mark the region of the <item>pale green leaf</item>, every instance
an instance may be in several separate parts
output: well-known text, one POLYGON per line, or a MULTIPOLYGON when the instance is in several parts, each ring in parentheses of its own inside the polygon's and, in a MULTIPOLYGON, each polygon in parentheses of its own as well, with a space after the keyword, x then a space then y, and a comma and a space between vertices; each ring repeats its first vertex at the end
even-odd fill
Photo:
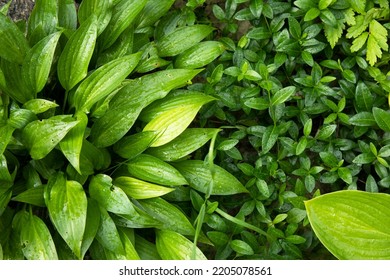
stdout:
POLYGON ((212 195, 229 195, 239 193, 244 193, 249 192, 234 176, 224 169, 216 165, 213 165, 213 172, 205 162, 198 160, 187 160, 185 161, 180 161, 173 164, 181 173, 185 178, 188 182, 191 187, 203 193, 209 193, 210 190, 212 195))
POLYGON ((195 246, 192 242, 180 234, 176 232, 167 230, 157 230, 156 235, 156 242, 157 250, 159 254, 163 260, 193 260, 191 259, 200 260, 207 260, 207 259, 199 248, 195 246))
POLYGON ((26 217, 25 222, 21 228, 20 239, 21 244, 23 253, 27 260, 57 260, 58 258, 55 245, 49 230, 44 222, 38 217, 30 213, 24 212, 24 216, 26 217))
POLYGON ((164 195, 171 192, 175 190, 174 188, 166 187, 154 184, 131 177, 122 176, 114 179, 114 185, 122 189, 127 195, 136 199, 145 199, 157 197, 164 195))
POLYGON ((304 202, 306 207, 309 220, 314 231, 320 240, 330 252, 340 259, 359 259, 363 260, 376 259, 390 259, 390 196, 386 194, 370 193, 350 190, 352 191, 339 191, 319 196, 311 200, 304 202))
POLYGON ((63 174, 58 174, 55 179, 49 181, 50 187, 50 197, 47 204, 52 222, 57 230, 76 256, 81 260, 81 246, 86 224, 87 212, 87 197, 81 184, 75 181, 66 181, 63 174))
POLYGON ((353 40, 351 48, 351 52, 356 52, 360 50, 366 42, 369 35, 369 33, 367 32, 363 32, 362 34, 357 37, 357 38, 353 40))

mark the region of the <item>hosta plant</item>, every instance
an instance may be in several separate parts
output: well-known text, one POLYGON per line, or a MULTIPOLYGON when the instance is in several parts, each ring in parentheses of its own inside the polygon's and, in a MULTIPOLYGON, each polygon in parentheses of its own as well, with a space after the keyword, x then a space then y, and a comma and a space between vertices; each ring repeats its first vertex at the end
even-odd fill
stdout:
POLYGON ((205 259, 204 255, 194 244, 194 239, 205 244, 211 244, 205 234, 193 227, 195 218, 187 209, 191 189, 204 193, 224 195, 248 192, 244 186, 223 168, 213 165, 213 173, 209 168, 213 161, 191 160, 191 154, 198 151, 204 160, 207 151, 201 148, 218 134, 219 128, 198 128, 191 124, 204 104, 215 102, 216 98, 199 91, 176 90, 186 85, 208 64, 224 52, 224 45, 211 39, 214 28, 209 25, 196 23, 189 7, 187 16, 175 17, 163 17, 175 1, 129 0, 82 1, 77 11, 73 1, 38 0, 27 22, 14 23, 4 14, 0 13, 0 136, 0 251, 3 259, 179 259, 205 259), (210 181, 214 181, 214 187, 210 187, 210 181))

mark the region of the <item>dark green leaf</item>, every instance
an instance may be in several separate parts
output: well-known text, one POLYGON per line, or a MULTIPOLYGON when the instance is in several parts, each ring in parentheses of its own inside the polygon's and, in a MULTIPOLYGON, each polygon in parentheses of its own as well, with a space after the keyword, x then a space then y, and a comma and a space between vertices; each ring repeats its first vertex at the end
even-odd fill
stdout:
POLYGON ((373 114, 376 122, 379 127, 383 130, 389 132, 390 130, 390 112, 376 107, 374 107, 373 110, 373 114))
POLYGON ((28 43, 24 36, 23 32, 19 30, 15 23, 11 21, 8 17, 0 13, 0 36, 2 39, 0 46, 0 57, 1 57, 11 62, 22 64, 24 58, 26 54, 29 49, 28 43))

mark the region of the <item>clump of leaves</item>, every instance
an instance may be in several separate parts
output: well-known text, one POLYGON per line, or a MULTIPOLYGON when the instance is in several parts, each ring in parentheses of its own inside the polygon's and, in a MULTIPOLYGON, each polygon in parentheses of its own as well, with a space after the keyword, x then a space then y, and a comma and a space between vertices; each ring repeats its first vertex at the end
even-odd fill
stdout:
MULTIPOLYGON (((209 38, 214 29, 207 24, 197 24, 191 7, 182 13, 165 15, 171 8, 173 0, 157 1, 103 1, 82 0, 78 12, 73 1, 37 1, 33 11, 26 24, 21 21, 18 25, 0 13, 0 31, 2 42, 0 49, 0 136, 0 246, 3 259, 160 259, 205 259, 204 255, 191 241, 194 237, 206 244, 211 243, 205 235, 195 231, 193 221, 185 207, 188 203, 191 187, 205 193, 211 172, 202 161, 190 160, 190 155, 197 151, 218 133, 219 129, 189 127, 202 106, 217 99, 198 91, 175 90, 188 84, 205 66, 224 52, 224 45, 215 41, 202 41, 209 38), (194 174, 205 179, 197 181, 194 174)), ((210 193, 219 195, 248 192, 225 168, 215 167, 215 187, 210 193), (225 183, 231 179, 236 180, 232 187, 225 183)))

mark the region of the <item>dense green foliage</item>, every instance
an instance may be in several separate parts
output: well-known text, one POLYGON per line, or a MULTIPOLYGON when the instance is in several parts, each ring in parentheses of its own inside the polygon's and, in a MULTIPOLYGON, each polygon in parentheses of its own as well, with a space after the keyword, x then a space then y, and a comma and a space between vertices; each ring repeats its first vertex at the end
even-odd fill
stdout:
MULTIPOLYGON (((368 192, 388 192, 390 185, 390 154, 389 67, 388 36, 390 9, 387 0, 298 0, 294 1, 262 0, 191 1, 115 0, 83 0, 77 10, 74 1, 60 0, 38 1, 28 21, 15 23, 5 16, 5 8, 0 14, 0 245, 3 259, 298 259, 333 258, 316 236, 320 231, 310 225, 305 205, 314 205, 319 195, 340 190, 362 190, 368 192)), ((341 256, 336 249, 329 249, 337 257, 341 256)), ((319 207, 321 214, 327 209, 319 207)))

